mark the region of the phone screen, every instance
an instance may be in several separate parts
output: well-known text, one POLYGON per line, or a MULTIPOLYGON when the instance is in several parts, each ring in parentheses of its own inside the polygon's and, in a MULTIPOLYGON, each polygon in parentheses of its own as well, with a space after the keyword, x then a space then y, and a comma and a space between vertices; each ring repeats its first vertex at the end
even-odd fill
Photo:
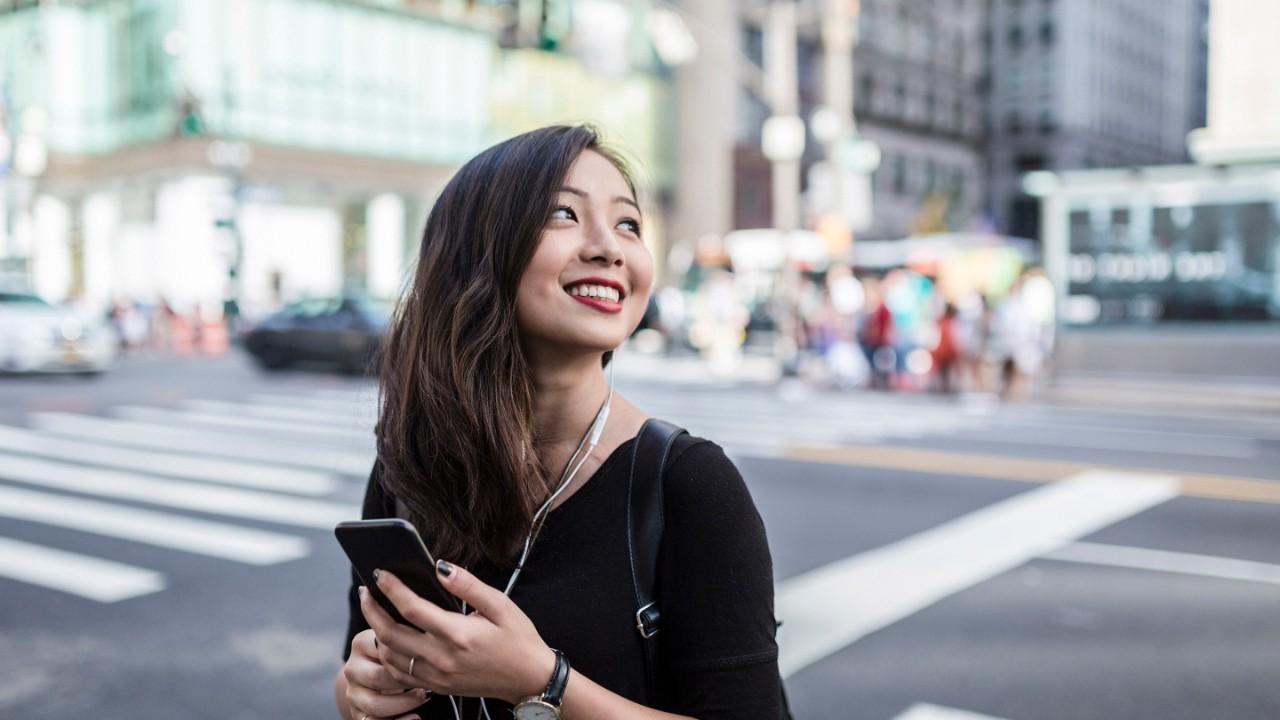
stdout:
POLYGON ((436 575, 434 559, 414 527, 404 519, 385 519, 350 521, 339 523, 335 528, 335 535, 349 558, 357 574, 374 598, 397 622, 411 626, 379 589, 373 579, 373 569, 383 569, 391 572, 415 593, 447 610, 460 612, 462 608, 459 600, 444 589, 436 575))

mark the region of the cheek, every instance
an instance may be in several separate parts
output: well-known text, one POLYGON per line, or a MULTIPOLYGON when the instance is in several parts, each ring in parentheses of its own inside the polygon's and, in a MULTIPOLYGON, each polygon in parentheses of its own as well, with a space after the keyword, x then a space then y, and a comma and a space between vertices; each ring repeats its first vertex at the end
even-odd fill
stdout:
MULTIPOLYGON (((654 265, 652 257, 648 251, 641 249, 630 264, 631 270, 630 283, 633 295, 646 302, 651 293, 654 275, 654 265)), ((639 303, 642 313, 644 303, 639 303)))

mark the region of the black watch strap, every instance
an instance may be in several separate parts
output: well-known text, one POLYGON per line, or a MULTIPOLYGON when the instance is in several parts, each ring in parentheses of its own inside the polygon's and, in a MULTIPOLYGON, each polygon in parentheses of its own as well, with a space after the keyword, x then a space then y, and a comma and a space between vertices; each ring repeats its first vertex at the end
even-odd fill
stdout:
POLYGON ((552 649, 556 656, 556 660, 553 672, 547 687, 542 694, 543 701, 558 708, 562 702, 570 672, 570 665, 563 651, 552 649))

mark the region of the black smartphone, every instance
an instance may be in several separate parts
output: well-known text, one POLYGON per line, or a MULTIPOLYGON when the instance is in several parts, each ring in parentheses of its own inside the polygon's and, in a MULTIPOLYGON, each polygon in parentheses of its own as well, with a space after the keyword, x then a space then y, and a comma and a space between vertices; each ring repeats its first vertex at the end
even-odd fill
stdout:
POLYGON ((445 590, 436 575, 435 560, 412 524, 402 519, 390 518, 341 522, 335 528, 335 535, 349 558, 357 574, 373 597, 396 622, 411 626, 378 587, 373 577, 373 571, 378 568, 390 571, 415 593, 447 610, 461 612, 461 602, 445 590))

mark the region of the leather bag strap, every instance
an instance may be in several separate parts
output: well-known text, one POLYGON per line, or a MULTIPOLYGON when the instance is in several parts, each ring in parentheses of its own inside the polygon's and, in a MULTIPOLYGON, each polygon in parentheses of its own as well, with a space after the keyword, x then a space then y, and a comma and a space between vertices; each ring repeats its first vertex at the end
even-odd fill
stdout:
POLYGON ((652 418, 645 422, 636 439, 631 460, 627 509, 628 546, 636 608, 635 626, 640 636, 645 657, 647 689, 651 700, 656 692, 657 676, 657 652, 651 641, 660 629, 660 610, 656 598, 658 558, 664 528, 663 505, 663 477, 670 452, 675 440, 684 430, 666 421, 652 418))

